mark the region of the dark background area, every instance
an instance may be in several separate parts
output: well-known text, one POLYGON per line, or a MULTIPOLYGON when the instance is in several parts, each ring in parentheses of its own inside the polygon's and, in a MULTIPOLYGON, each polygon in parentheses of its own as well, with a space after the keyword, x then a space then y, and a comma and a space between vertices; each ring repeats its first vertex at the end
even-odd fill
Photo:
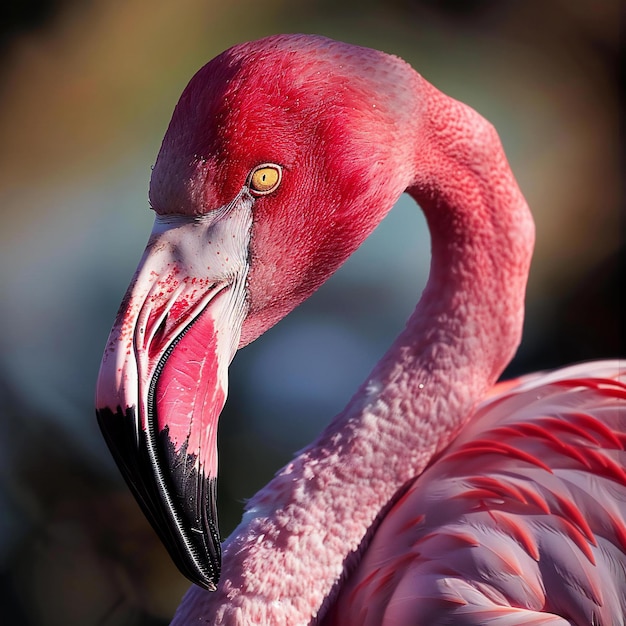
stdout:
MULTIPOLYGON (((116 310, 148 237, 152 219, 146 200, 150 170, 176 100, 189 78, 201 65, 230 45, 276 32, 314 32, 401 55, 441 90, 472 105, 497 126, 514 171, 535 215, 539 235, 529 288, 525 337, 509 375, 587 359, 623 355, 620 276, 623 239, 619 129, 620 91, 618 76, 620 1, 392 0, 249 1, 182 0, 166 4, 137 0, 24 0, 2 8, 0 27, 0 506, 0 604, 5 622, 38 626, 166 624, 187 585, 170 562, 119 477, 96 427, 92 402, 99 359, 116 310)), ((299 448, 307 442, 340 410, 403 325, 418 298, 428 270, 429 242, 422 217, 410 199, 404 198, 367 243, 310 301, 237 356, 231 368, 230 398, 220 423, 220 525, 224 537, 236 526, 244 502, 299 448)))

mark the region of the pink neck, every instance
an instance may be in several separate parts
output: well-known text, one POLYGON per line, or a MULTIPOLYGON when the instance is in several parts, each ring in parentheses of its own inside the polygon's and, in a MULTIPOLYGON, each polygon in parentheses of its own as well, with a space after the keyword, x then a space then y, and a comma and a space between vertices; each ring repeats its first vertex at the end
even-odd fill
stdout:
POLYGON ((420 79, 428 110, 422 118, 415 169, 419 174, 407 189, 424 210, 431 230, 433 258, 429 283, 407 326, 345 409, 310 447, 297 457, 251 500, 241 523, 224 545, 222 578, 217 592, 210 594, 194 587, 177 613, 181 624, 201 615, 215 623, 307 624, 331 601, 347 561, 357 557, 369 530, 406 481, 419 475, 433 456, 450 442, 513 355, 521 333, 524 291, 533 241, 533 223, 492 127, 472 110, 448 98, 420 79))

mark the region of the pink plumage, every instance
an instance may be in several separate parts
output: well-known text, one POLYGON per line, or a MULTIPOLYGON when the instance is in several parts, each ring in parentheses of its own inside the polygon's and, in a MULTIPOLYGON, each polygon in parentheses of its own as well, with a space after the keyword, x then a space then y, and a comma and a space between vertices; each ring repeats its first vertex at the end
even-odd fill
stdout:
POLYGON ((496 624, 541 623, 618 624, 626 611, 626 556, 624 504, 626 500, 626 414, 624 407, 626 377, 616 362, 587 364, 522 379, 514 387, 484 402, 448 449, 414 482, 388 512, 333 608, 327 623, 344 623, 342 616, 351 615, 352 624, 407 624, 418 615, 426 623, 438 623, 447 612, 451 624, 484 624, 488 615, 501 619, 496 624))
POLYGON ((625 625, 626 602, 626 377, 619 361, 593 363, 495 384, 520 341, 525 289, 534 240, 534 224, 492 126, 470 108, 443 95, 397 57, 313 36, 275 36, 231 48, 202 68, 190 82, 176 108, 153 172, 150 197, 157 215, 153 233, 112 332, 98 380, 97 405, 102 430, 135 495, 182 571, 197 584, 184 599, 173 623, 292 625, 534 624, 625 625), (425 212, 432 239, 432 263, 428 285, 407 325, 341 414, 248 503, 242 522, 220 549, 215 509, 216 423, 226 396, 228 366, 236 350, 258 336, 306 298, 357 248, 405 190, 425 212))

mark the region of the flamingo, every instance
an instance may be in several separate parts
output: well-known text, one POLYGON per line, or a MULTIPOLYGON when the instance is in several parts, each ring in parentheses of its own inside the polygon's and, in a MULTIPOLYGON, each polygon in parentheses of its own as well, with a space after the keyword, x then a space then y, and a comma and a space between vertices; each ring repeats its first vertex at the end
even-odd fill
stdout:
POLYGON ((626 624, 626 381, 620 361, 594 362, 496 384, 520 342, 526 284, 534 240, 533 218, 511 172, 494 127, 471 108, 442 94, 399 57, 313 35, 280 35, 234 46, 206 64, 192 79, 177 104, 152 173, 149 194, 156 221, 145 252, 121 306, 103 355, 96 395, 98 419, 109 447, 138 501, 182 572, 194 583, 177 611, 173 624, 346 625, 482 624, 619 625, 626 624), (227 369, 237 349, 251 342, 311 294, 356 249, 406 190, 424 211, 431 235, 432 261, 428 283, 407 325, 344 409, 322 433, 248 502, 240 524, 221 547, 216 515, 216 425, 227 395, 227 369))

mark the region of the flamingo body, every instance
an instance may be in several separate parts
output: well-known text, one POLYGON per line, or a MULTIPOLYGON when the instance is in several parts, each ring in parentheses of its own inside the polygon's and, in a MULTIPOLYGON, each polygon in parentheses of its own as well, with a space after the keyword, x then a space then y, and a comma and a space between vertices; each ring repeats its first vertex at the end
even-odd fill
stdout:
POLYGON ((626 450, 625 376, 618 362, 595 362, 521 379, 513 387, 486 400, 444 453, 400 495, 379 525, 324 624, 356 623, 365 625, 392 624, 434 623, 467 624, 623 624, 626 613, 626 450))
POLYGON ((626 386, 620 362, 592 363, 495 385, 521 340, 525 290, 534 240, 534 223, 492 126, 472 109, 442 94, 397 57, 314 36, 273 36, 231 48, 201 69, 186 88, 175 110, 152 175, 150 197, 157 218, 144 255, 120 309, 103 357, 96 397, 99 421, 109 446, 136 497, 183 573, 195 583, 174 618, 174 624, 283 625, 536 624, 623 625, 626 612, 626 386), (215 506, 217 421, 226 398, 229 365, 237 348, 253 340, 311 294, 362 242, 405 190, 424 211, 433 241, 429 282, 406 326, 343 411, 249 502, 239 528, 220 546, 215 506))

